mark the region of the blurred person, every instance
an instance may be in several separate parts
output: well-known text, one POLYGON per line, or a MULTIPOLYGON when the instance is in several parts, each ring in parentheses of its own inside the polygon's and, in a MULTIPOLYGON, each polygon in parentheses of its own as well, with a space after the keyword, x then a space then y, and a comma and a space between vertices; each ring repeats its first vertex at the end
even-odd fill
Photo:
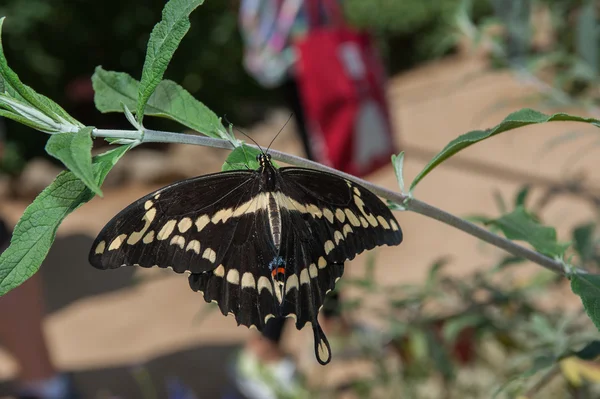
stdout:
MULTIPOLYGON (((52 361, 43 330, 44 306, 42 284, 40 273, 37 273, 21 285, 0 298, 0 345, 8 351, 15 359, 19 367, 19 371, 16 381, 15 392, 17 399, 77 399, 71 379, 68 375, 59 373, 52 361)), ((11 232, 6 223, 0 218, 0 252, 4 251, 10 244, 11 232)), ((3 159, 5 131, 4 124, 0 118, 0 160, 3 159)))

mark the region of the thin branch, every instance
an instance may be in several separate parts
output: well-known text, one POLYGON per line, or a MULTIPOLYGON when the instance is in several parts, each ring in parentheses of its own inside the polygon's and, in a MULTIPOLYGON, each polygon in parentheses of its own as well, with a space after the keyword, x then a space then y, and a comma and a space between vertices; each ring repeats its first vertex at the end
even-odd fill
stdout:
MULTIPOLYGON (((379 196, 402 206, 407 210, 429 217, 461 230, 486 242, 504 250, 515 256, 525 258, 558 274, 568 275, 562 262, 553 259, 533 250, 524 247, 463 219, 411 197, 401 194, 316 162, 271 149, 268 151, 274 159, 297 166, 310 168, 334 174, 355 182, 368 189, 379 196)), ((135 131, 128 131, 95 129, 93 133, 94 137, 127 138, 140 140, 140 143, 155 142, 189 144, 213 147, 213 148, 234 149, 234 145, 230 141, 197 135, 151 130, 145 130, 143 135, 140 139, 140 133, 135 131)), ((568 272, 572 273, 587 274, 585 270, 575 269, 568 272)), ((247 144, 252 147, 259 148, 253 145, 247 144)))

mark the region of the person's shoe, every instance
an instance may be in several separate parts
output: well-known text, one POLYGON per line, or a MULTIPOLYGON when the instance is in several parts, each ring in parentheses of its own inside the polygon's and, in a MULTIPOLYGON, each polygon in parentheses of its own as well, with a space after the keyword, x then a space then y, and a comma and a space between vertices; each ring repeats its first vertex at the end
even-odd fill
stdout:
POLYGON ((238 355, 235 362, 233 373, 233 378, 239 392, 249 399, 276 399, 293 398, 295 399, 308 397, 307 393, 300 383, 295 363, 291 359, 287 358, 271 363, 264 363, 253 354, 246 350, 242 350, 238 355))

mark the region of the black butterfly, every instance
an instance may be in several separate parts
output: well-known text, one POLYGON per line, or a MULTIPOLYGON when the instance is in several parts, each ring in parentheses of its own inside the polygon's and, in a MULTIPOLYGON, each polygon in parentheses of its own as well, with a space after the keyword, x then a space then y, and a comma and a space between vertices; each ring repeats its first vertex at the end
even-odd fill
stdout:
POLYGON ((331 360, 330 346, 317 320, 324 298, 342 275, 345 261, 364 251, 379 245, 398 245, 402 240, 402 232, 395 218, 385 204, 374 194, 357 184, 330 173, 295 167, 274 168, 269 154, 262 153, 257 156, 260 166, 257 170, 239 170, 216 173, 174 183, 139 199, 122 211, 107 224, 96 239, 89 255, 90 264, 101 269, 117 268, 126 265, 171 268, 178 273, 189 272, 189 282, 192 290, 202 292, 207 302, 215 301, 224 315, 232 313, 238 323, 262 330, 269 319, 276 317, 293 317, 299 330, 310 321, 314 334, 316 357, 321 364, 326 364, 331 360))

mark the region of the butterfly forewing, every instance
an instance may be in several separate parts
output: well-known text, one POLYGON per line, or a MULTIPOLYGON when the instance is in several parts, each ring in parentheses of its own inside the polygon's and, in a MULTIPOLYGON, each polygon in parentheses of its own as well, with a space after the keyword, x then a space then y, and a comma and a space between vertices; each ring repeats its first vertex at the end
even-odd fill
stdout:
POLYGON ((234 213, 251 215, 248 208, 258 189, 257 173, 248 171, 236 171, 220 173, 182 181, 156 191, 136 201, 113 218, 100 233, 93 244, 89 259, 92 265, 101 269, 114 268, 127 265, 138 265, 144 267, 170 267, 180 273, 185 271, 198 272, 214 269, 224 257, 237 229, 243 227, 238 223, 245 219, 233 218, 234 213))

